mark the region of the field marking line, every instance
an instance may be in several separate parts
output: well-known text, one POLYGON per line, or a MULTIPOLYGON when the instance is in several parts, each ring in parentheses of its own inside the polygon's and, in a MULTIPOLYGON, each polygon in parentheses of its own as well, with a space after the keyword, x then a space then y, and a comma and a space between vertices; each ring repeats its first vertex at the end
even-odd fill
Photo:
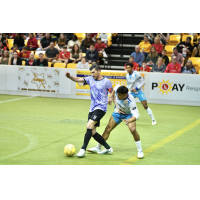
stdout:
POLYGON ((3 127, 4 128, 8 130, 14 131, 21 134, 25 136, 29 139, 29 143, 24 149, 20 150, 19 151, 12 154, 10 154, 6 156, 0 157, 0 162, 1 162, 8 159, 12 158, 24 153, 29 151, 36 147, 38 143, 37 138, 36 138, 33 136, 29 134, 21 132, 22 131, 17 131, 11 128, 3 127))
POLYGON ((0 101, 0 103, 4 103, 13 101, 25 99, 30 98, 34 98, 36 96, 31 96, 33 97, 27 97, 14 99, 4 101, 0 101))
MULTIPOLYGON (((149 147, 143 151, 144 153, 144 157, 145 157, 149 154, 155 151, 167 143, 175 139, 191 129, 200 124, 200 119, 199 119, 185 127, 169 136, 158 142, 149 147)), ((134 156, 125 161, 120 164, 121 165, 132 165, 136 162, 140 160, 140 159, 137 158, 137 155, 134 156)))

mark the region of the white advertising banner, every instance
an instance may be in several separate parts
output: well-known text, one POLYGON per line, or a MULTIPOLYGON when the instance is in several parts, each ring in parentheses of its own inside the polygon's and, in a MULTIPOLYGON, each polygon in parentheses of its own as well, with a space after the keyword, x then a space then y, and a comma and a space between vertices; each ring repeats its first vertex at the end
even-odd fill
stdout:
POLYGON ((36 91, 47 92, 59 92, 59 84, 60 86, 59 80, 60 70, 55 68, 54 70, 49 70, 48 68, 40 67, 20 67, 22 66, 18 67, 18 90, 36 91))
POLYGON ((200 101, 200 76, 198 75, 177 74, 169 74, 151 73, 150 76, 150 82, 149 87, 150 93, 149 98, 154 99, 172 100, 189 101, 200 101))

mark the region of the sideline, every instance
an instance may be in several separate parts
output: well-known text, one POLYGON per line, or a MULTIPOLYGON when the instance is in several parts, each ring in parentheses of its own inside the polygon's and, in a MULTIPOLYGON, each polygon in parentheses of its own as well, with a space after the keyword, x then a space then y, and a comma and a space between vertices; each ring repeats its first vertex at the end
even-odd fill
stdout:
POLYGON ((0 103, 4 103, 13 101, 25 99, 29 98, 33 98, 37 96, 33 96, 31 97, 27 97, 14 99, 4 101, 0 101, 0 103))
MULTIPOLYGON (((186 132, 198 125, 200 124, 200 119, 199 119, 185 127, 169 136, 162 140, 154 144, 143 151, 144 153, 144 157, 145 157, 149 154, 155 151, 167 143, 175 139, 186 132)), ((134 156, 125 161, 120 164, 121 165, 132 165, 136 162, 140 160, 142 160, 137 158, 137 155, 134 156)))

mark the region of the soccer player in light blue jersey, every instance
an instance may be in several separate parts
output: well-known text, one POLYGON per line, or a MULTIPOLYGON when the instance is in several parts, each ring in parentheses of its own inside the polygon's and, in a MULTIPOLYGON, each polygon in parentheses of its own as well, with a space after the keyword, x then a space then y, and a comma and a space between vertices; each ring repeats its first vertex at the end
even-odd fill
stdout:
POLYGON ((100 66, 95 64, 90 67, 90 70, 91 76, 89 76, 84 78, 72 77, 67 71, 65 74, 67 77, 73 81, 77 82, 81 82, 90 86, 91 100, 90 111, 89 111, 87 127, 87 131, 84 138, 84 143, 77 155, 79 157, 83 157, 85 154, 86 149, 91 138, 92 137, 98 142, 105 147, 105 148, 108 153, 112 153, 113 149, 107 144, 101 135, 96 132, 96 127, 100 127, 100 121, 106 113, 107 109, 108 97, 108 92, 112 93, 112 89, 113 90, 111 81, 105 77, 101 76, 100 72, 101 72, 100 66))
MULTIPOLYGON (((104 132, 102 136, 106 142, 112 130, 117 126, 123 121, 125 122, 134 138, 138 152, 138 158, 143 158, 143 151, 141 145, 140 137, 136 129, 136 121, 139 117, 139 113, 133 96, 132 95, 128 93, 128 88, 124 86, 116 85, 110 97, 111 100, 113 97, 113 100, 115 104, 115 108, 113 113, 111 117, 110 118, 108 125, 106 127, 104 132)), ((87 151, 96 153, 101 154, 110 153, 105 149, 101 152, 101 147, 102 145, 98 143, 97 146, 87 150, 87 151)))
POLYGON ((128 69, 126 69, 128 73, 126 76, 127 84, 127 88, 129 89, 130 93, 134 98, 137 97, 138 97, 142 104, 145 109, 150 117, 151 117, 152 123, 152 125, 156 125, 156 121, 153 115, 153 114, 152 110, 148 107, 147 102, 147 100, 143 91, 142 90, 142 86, 145 85, 145 82, 143 77, 137 72, 133 70, 133 65, 132 63, 128 63, 126 64, 127 68, 128 69))

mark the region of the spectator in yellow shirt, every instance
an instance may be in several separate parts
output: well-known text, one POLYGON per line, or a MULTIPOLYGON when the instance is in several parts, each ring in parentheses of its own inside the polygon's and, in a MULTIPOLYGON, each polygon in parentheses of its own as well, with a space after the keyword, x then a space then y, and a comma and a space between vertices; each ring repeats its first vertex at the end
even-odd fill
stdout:
POLYGON ((146 36, 144 36, 144 41, 143 41, 139 43, 140 49, 140 51, 144 54, 145 58, 147 58, 145 57, 149 54, 151 47, 151 45, 149 41, 148 42, 148 37, 146 36))

